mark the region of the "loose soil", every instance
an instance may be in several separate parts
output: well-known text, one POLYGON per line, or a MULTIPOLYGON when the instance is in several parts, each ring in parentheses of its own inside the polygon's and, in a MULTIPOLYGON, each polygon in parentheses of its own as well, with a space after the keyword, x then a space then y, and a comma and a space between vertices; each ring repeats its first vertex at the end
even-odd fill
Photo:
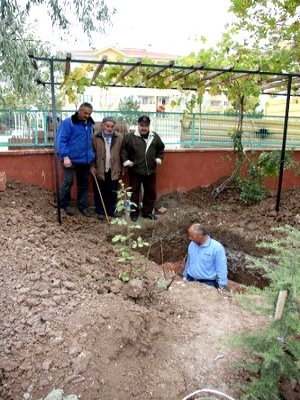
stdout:
MULTIPOLYGON (((143 221, 141 235, 151 243, 144 253, 148 258, 138 256, 132 271, 135 277, 125 284, 118 279, 119 272, 130 269, 118 262, 118 251, 110 242, 118 228, 98 221, 95 217, 88 219, 79 214, 74 217, 62 216, 62 226, 57 223, 53 194, 43 189, 9 181, 7 191, 0 193, 0 240, 1 250, 0 273, 1 324, 0 341, 0 400, 43 399, 55 388, 63 389, 65 395, 71 394, 84 400, 179 400, 198 389, 210 388, 222 391, 238 400, 242 392, 241 384, 245 383, 246 376, 233 367, 233 363, 246 357, 243 349, 232 348, 228 340, 237 334, 262 329, 270 319, 241 307, 234 292, 243 292, 247 283, 262 287, 267 284, 258 273, 244 269, 245 254, 262 256, 255 244, 261 240, 273 240, 275 234, 270 228, 283 224, 300 225, 300 189, 287 191, 282 194, 280 213, 274 212, 275 196, 271 197, 259 205, 246 207, 238 202, 235 189, 231 188, 216 199, 211 198, 211 189, 198 188, 185 194, 175 193, 159 198, 157 208, 164 207, 168 210, 157 221, 143 221), (211 234, 225 245, 229 262, 230 291, 222 294, 215 289, 198 283, 185 283, 180 276, 188 242, 186 231, 191 222, 199 222, 207 227, 211 234), (166 284, 170 284, 169 290, 165 289, 166 284)), ((296 399, 299 394, 293 391, 285 399, 296 399)), ((261 301, 258 296, 253 301, 261 301)))

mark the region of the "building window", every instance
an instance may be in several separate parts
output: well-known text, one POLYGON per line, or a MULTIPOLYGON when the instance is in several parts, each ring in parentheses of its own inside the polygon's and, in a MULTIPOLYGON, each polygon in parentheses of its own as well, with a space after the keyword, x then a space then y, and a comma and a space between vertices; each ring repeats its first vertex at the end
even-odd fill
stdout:
POLYGON ((157 100, 157 104, 162 104, 166 105, 169 104, 169 97, 158 97, 157 100))
POLYGON ((219 107, 223 104, 221 103, 223 102, 219 101, 212 100, 210 103, 211 106, 214 107, 219 107))
POLYGON ((87 102, 92 104, 93 102, 93 97, 92 95, 82 94, 78 97, 80 98, 80 102, 82 103, 87 102))
POLYGON ((155 104, 155 97, 151 96, 138 96, 138 103, 144 105, 155 104))

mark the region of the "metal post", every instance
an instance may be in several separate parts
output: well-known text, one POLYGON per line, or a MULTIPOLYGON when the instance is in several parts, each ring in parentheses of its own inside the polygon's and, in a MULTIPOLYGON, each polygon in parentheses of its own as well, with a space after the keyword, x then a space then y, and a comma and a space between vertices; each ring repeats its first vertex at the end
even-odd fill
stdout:
POLYGON ((192 113, 192 147, 194 150, 195 146, 195 113, 192 113))
POLYGON ((54 147, 54 163, 55 185, 56 194, 57 216, 57 220, 60 225, 62 222, 61 216, 60 201, 60 190, 58 170, 58 155, 56 149, 56 145, 57 119, 56 102, 55 97, 54 74, 54 60, 50 58, 50 71, 51 87, 52 109, 53 132, 54 147))
POLYGON ((44 134, 44 143, 48 145, 48 132, 49 134, 48 130, 47 119, 46 111, 43 111, 42 114, 42 125, 44 129, 43 128, 44 134))
POLYGON ((279 211, 282 186, 284 167, 285 156, 285 152, 287 136, 288 125, 289 111, 290 99, 291 91, 292 79, 292 75, 289 74, 288 77, 287 91, 286 104, 285 114, 284 127, 282 145, 281 156, 279 173, 278 184, 276 203, 275 209, 277 213, 279 211))
POLYGON ((201 144, 202 137, 202 104, 203 96, 200 104, 199 121, 199 133, 198 140, 201 147, 202 143, 201 144))
POLYGON ((34 130, 35 136, 34 141, 35 145, 38 145, 38 123, 37 118, 35 118, 34 123, 34 130))

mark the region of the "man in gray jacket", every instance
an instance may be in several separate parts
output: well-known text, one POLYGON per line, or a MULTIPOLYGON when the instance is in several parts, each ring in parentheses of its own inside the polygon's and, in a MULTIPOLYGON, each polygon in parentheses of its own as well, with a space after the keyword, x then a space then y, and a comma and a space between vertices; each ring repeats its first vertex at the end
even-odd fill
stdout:
POLYGON ((124 167, 128 167, 129 184, 132 189, 131 201, 137 205, 132 208, 130 216, 133 221, 137 220, 139 216, 140 190, 142 183, 144 191, 142 202, 142 217, 152 220, 158 219, 153 213, 154 204, 156 199, 156 167, 162 163, 163 155, 165 146, 160 137, 156 132, 150 130, 150 118, 145 115, 138 118, 138 130, 132 133, 125 135, 122 146, 121 157, 124 167))

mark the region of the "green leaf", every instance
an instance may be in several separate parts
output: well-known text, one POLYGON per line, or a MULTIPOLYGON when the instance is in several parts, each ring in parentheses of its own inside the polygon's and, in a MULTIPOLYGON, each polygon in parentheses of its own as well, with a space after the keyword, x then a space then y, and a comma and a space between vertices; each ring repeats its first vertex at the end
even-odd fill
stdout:
MULTIPOLYGON (((130 280, 129 273, 127 271, 123 271, 118 274, 118 279, 119 279, 123 282, 127 282, 130 280)), ((125 260, 120 259, 121 263, 123 261, 127 261, 125 260)))
POLYGON ((121 235, 117 235, 112 238, 112 242, 115 243, 119 241, 120 241, 121 235))
POLYGON ((164 279, 159 279, 157 282, 158 287, 162 289, 166 289, 168 284, 168 282, 164 279))

